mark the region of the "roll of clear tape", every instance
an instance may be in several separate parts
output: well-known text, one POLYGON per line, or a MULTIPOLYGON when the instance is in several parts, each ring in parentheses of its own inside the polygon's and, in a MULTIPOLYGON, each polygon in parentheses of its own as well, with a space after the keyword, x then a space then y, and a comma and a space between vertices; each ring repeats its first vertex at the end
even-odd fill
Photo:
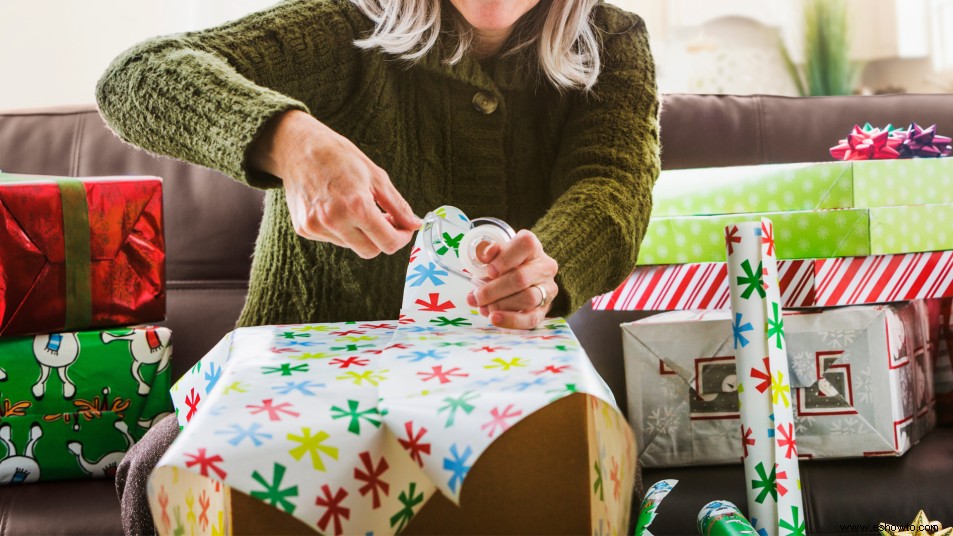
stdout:
POLYGON ((480 261, 477 254, 480 250, 482 244, 486 244, 485 248, 493 244, 504 244, 512 239, 513 233, 494 224, 478 225, 467 232, 462 239, 460 245, 460 263, 474 277, 478 279, 486 279, 488 275, 488 265, 480 261))

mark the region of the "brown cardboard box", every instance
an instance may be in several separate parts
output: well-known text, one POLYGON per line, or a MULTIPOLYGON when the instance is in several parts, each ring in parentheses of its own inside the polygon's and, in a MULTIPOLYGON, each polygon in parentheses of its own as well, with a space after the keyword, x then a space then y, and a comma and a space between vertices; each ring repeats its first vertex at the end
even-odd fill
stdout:
MULTIPOLYGON (((575 394, 552 403, 516 424, 491 445, 472 467, 463 486, 460 508, 437 492, 425 504, 401 534, 567 534, 622 533, 628 530, 630 506, 635 483, 635 438, 624 418, 606 403, 589 395, 575 394)), ((194 484, 184 497, 166 497, 166 504, 153 513, 160 533, 169 533, 176 527, 188 527, 196 532, 242 535, 279 534, 313 534, 317 530, 259 500, 221 486, 215 491, 215 481, 174 468, 160 468, 159 471, 176 471, 179 478, 191 479, 194 484), (214 499, 205 516, 210 521, 204 529, 200 517, 194 514, 196 498, 203 495, 214 499)))

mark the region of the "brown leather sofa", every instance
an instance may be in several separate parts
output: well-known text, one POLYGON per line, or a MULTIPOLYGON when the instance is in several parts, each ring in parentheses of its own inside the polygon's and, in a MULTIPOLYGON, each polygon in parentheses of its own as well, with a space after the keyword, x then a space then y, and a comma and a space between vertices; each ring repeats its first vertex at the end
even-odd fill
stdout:
MULTIPOLYGON (((121 143, 106 129, 92 106, 0 113, 0 169, 9 172, 74 176, 144 174, 164 177, 168 284, 168 325, 174 332, 173 374, 178 377, 232 327, 244 300, 251 254, 261 212, 262 195, 211 171, 149 155, 121 143)), ((904 95, 865 97, 810 98, 666 95, 662 113, 663 164, 666 169, 713 166, 829 160, 827 148, 847 133, 853 123, 937 124, 942 133, 953 132, 953 95, 904 95)), ((807 526, 811 534, 875 533, 876 522, 907 523, 921 507, 937 520, 953 525, 953 428, 939 428, 902 458, 803 462, 802 470, 807 526), (847 529, 846 524, 870 524, 867 531, 847 529)), ((111 480, 44 483, 0 488, 0 534, 46 535, 121 534, 118 503, 111 480)), ((694 517, 704 503, 721 497, 744 507, 743 471, 740 465, 646 471, 643 478, 648 484, 662 478, 679 478, 680 484, 663 504, 652 530, 656 534, 695 534, 694 517)), ((626 404, 619 323, 637 318, 638 314, 599 312, 583 309, 571 317, 571 325, 624 409, 626 404)))

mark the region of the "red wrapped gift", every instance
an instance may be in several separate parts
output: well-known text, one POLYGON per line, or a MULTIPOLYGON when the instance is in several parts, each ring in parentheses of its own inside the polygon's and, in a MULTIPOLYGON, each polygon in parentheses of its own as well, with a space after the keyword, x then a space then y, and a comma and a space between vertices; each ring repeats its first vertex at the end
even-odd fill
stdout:
POLYGON ((162 222, 162 180, 154 177, 65 178, 0 174, 0 336, 21 335, 160 321, 165 317, 165 250, 162 222))

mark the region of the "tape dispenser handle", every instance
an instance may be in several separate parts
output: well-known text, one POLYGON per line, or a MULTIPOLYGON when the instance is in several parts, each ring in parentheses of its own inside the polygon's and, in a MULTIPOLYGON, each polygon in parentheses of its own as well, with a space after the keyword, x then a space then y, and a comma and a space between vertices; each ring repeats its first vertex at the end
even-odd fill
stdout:
POLYGON ((494 218, 476 218, 471 221, 472 228, 466 232, 460 243, 459 249, 461 265, 476 279, 484 279, 488 277, 488 265, 481 262, 477 256, 481 244, 504 244, 513 239, 515 233, 511 227, 501 220, 494 218))

